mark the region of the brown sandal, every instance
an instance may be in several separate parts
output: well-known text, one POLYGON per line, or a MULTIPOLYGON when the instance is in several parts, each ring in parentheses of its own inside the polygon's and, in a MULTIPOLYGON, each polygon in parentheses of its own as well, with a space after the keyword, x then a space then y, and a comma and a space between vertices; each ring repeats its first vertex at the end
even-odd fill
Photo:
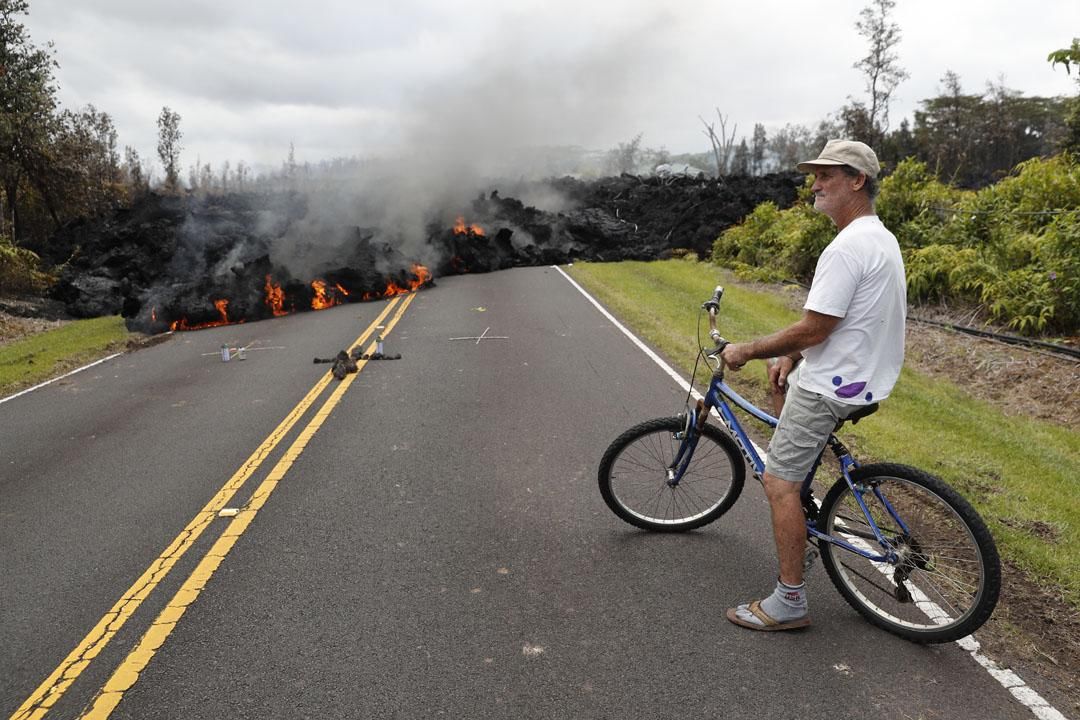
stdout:
POLYGON ((777 621, 766 613, 760 606, 760 601, 756 600, 747 605, 734 608, 729 608, 726 612, 726 616, 729 621, 739 626, 761 631, 781 631, 802 628, 810 625, 810 620, 808 616, 784 622, 777 621), (754 623, 740 618, 737 613, 738 609, 744 607, 759 620, 761 624, 754 623))

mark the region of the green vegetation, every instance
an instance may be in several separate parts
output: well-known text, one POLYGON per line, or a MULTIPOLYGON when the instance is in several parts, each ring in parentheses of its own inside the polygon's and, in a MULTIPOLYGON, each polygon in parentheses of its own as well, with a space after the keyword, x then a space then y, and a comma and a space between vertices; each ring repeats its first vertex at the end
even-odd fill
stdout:
MULTIPOLYGON (((1074 154, 1080 154, 1080 93, 1068 100, 1066 108, 1065 122, 1067 133, 1063 140, 1063 149, 1074 154)), ((1067 48, 1063 48, 1050 53, 1047 59, 1053 67, 1061 63, 1071 76, 1073 65, 1080 69, 1080 38, 1073 38, 1071 46, 1067 48)), ((1078 87, 1080 87, 1080 71, 1076 76, 1078 87)))
POLYGON ((121 317, 105 317, 71 322, 55 329, 39 333, 0 347, 0 397, 45 380, 98 358, 107 352, 121 347, 129 336, 121 317))
MULTIPOLYGON (((972 397, 954 385, 905 368, 898 385, 880 412, 844 430, 844 437, 863 460, 888 460, 917 466, 935 474, 962 492, 990 525, 1003 556, 1038 577, 1057 586, 1071 603, 1080 607, 1080 503, 1075 502, 1076 478, 1080 476, 1080 433, 1042 421, 1007 416, 989 404, 972 397)), ((733 275, 707 263, 673 260, 653 263, 575 264, 570 273, 643 339, 671 360, 673 365, 689 376, 694 361, 696 309, 717 283, 726 287, 718 324, 726 338, 738 341, 774 331, 799 317, 799 310, 775 291, 734 284, 733 275)), ((766 373, 757 361, 740 373, 727 376, 734 388, 756 402, 764 401, 766 373)), ((671 414, 676 408, 656 408, 656 415, 671 414)), ((747 424, 752 429, 763 428, 759 423, 747 424)))
POLYGON ((47 275, 39 271, 40 258, 30 250, 13 245, 9 238, 0 234, 0 294, 7 292, 19 293, 28 292, 37 292, 43 290, 47 284, 47 275))
MULTIPOLYGON (((981 305, 986 316, 1025 334, 1075 333, 1080 326, 1080 162, 1066 153, 1049 159, 1033 159, 1020 164, 1012 176, 978 191, 961 190, 940 183, 924 163, 911 159, 903 161, 882 183, 876 209, 886 226, 895 233, 904 253, 910 302, 960 300, 981 305)), ((734 270, 740 278, 762 280, 795 279, 805 281, 811 277, 817 257, 834 234, 830 220, 811 208, 808 181, 797 204, 784 212, 767 203, 758 207, 742 224, 726 230, 714 245, 713 260, 734 270)))

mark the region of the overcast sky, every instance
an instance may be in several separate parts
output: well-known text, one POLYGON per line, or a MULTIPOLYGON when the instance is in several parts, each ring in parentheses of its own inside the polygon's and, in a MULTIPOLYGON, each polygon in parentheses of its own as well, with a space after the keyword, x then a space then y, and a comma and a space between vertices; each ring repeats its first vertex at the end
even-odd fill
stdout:
MULTIPOLYGON (((201 161, 280 165, 293 142, 298 162, 386 153, 405 147, 497 152, 512 145, 575 145, 604 150, 643 132, 645 146, 697 153, 709 148, 699 116, 713 121, 718 107, 743 136, 759 121, 771 130, 789 123, 814 124, 853 97, 864 97, 863 78, 851 65, 866 53, 867 43, 853 27, 868 0, 793 2, 774 0, 503 0, 69 0, 31 0, 27 25, 35 44, 55 43, 61 102, 72 110, 90 102, 113 117, 123 145, 133 145, 145 159, 156 158, 156 120, 163 105, 180 113, 184 147, 182 166, 201 161)), ((1075 94, 1077 70, 1052 69, 1045 56, 1080 35, 1080 0, 899 0, 894 16, 904 35, 896 51, 911 77, 894 92, 893 126, 939 90, 945 71, 957 71, 966 91, 978 92, 1003 77, 1006 86, 1029 95, 1075 94)))

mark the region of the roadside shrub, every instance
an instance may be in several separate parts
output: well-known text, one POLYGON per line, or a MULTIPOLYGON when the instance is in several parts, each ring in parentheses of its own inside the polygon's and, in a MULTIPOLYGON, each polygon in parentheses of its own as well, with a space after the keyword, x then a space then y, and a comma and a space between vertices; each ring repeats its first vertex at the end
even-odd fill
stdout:
POLYGON ((909 302, 925 301, 936 302, 959 296, 978 300, 985 285, 995 277, 995 268, 979 260, 977 250, 970 248, 961 248, 946 244, 936 244, 908 251, 905 255, 905 267, 907 278, 909 302))
POLYGON ((946 241, 943 229, 954 217, 952 209, 963 196, 963 191, 955 190, 941 183, 925 164, 909 157, 900 163, 890 175, 882 180, 880 193, 876 208, 879 219, 894 233, 902 249, 915 248, 946 241))
POLYGON ((719 264, 757 265, 778 254, 779 250, 774 228, 779 219, 780 211, 777 205, 770 200, 758 205, 741 223, 726 230, 714 243, 712 257, 719 264))
POLYGON ((1047 159, 1035 158, 1017 165, 1016 174, 988 188, 991 194, 1001 197, 1004 205, 1013 213, 1017 225, 1033 232, 1041 230, 1052 223, 1057 212, 1080 208, 1080 165, 1064 154, 1047 159))
POLYGON ((810 182, 800 190, 800 200, 790 209, 781 212, 773 202, 762 203, 739 225, 729 228, 715 241, 712 256, 715 263, 731 267, 743 279, 772 282, 782 280, 804 278, 813 273, 819 255, 835 234, 830 219, 814 210, 808 202, 810 182))
MULTIPOLYGON (((939 182, 921 161, 906 159, 883 181, 876 209, 880 218, 897 237, 905 258, 910 302, 963 299, 983 304, 986 316, 1027 334, 1058 332, 1075 335, 1080 327, 1080 161, 1065 154, 1051 158, 1029 160, 1017 166, 1012 176, 976 192, 952 188, 939 182)), ((801 202, 783 212, 771 203, 757 207, 743 224, 728 229, 715 241, 712 261, 733 268, 740 277, 766 281, 782 279, 811 280, 819 254, 836 233, 829 219, 811 209, 808 181, 800 193, 801 202)))
POLYGON ((988 306, 993 318, 1007 322, 1008 326, 1023 333, 1032 334, 1047 330, 1055 313, 1055 301, 1054 294, 1046 273, 1030 268, 1023 268, 1008 272, 1004 276, 988 285, 983 292, 984 299, 989 301, 988 306))
POLYGON ((1053 326, 1073 335, 1080 326, 1080 209, 1069 213, 1058 216, 1044 233, 1039 250, 1039 261, 1054 300, 1053 326))
POLYGON ((14 246, 9 238, 5 236, 0 236, 0 295, 12 293, 41 292, 47 285, 47 276, 38 270, 40 258, 34 253, 24 248, 14 246))

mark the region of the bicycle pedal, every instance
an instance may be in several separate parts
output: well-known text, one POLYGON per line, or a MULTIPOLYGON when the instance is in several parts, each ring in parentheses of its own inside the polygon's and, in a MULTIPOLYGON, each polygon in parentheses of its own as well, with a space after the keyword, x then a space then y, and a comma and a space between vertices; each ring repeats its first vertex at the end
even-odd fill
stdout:
POLYGON ((804 554, 803 568, 805 572, 810 570, 820 555, 819 551, 816 547, 808 546, 804 554))

